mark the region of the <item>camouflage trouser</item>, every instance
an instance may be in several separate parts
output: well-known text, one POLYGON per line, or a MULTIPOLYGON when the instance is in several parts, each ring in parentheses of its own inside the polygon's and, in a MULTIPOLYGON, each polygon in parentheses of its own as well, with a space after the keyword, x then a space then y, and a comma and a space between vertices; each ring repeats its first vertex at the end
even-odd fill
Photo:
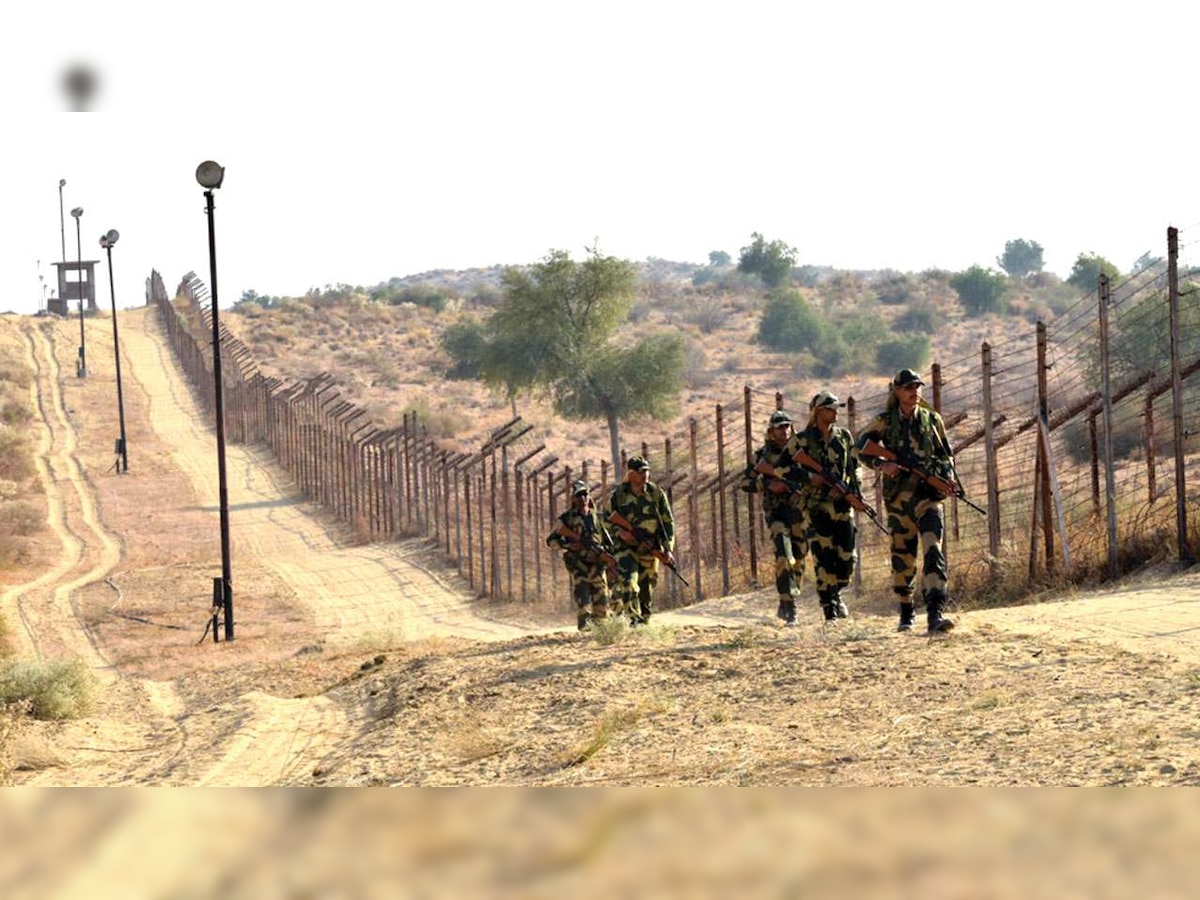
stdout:
POLYGON ((633 547, 621 546, 618 541, 618 548, 615 552, 618 566, 616 582, 614 586, 614 604, 619 611, 628 615, 631 621, 648 621, 652 612, 653 593, 658 581, 658 560, 651 554, 638 554, 633 547))
POLYGON ((801 510, 789 505, 781 505, 766 515, 766 523, 773 543, 775 558, 774 572, 776 589, 781 600, 795 601, 799 597, 804 575, 806 558, 809 550, 807 518, 801 510))
POLYGON ((922 556, 922 591, 925 595, 932 591, 944 597, 947 585, 946 560, 942 549, 943 527, 942 504, 940 498, 931 497, 917 486, 905 485, 895 495, 888 498, 886 504, 891 534, 893 583, 893 591, 903 600, 909 600, 913 597, 917 568, 918 550, 922 556))
POLYGON ((571 578, 572 594, 581 624, 589 617, 593 619, 601 619, 607 616, 610 594, 606 566, 592 563, 568 553, 564 558, 564 563, 571 578))
POLYGON ((812 504, 808 511, 809 528, 808 545, 813 558, 817 591, 824 604, 826 597, 835 597, 840 589, 848 585, 852 577, 855 563, 856 529, 851 514, 849 504, 843 501, 823 500, 812 504))

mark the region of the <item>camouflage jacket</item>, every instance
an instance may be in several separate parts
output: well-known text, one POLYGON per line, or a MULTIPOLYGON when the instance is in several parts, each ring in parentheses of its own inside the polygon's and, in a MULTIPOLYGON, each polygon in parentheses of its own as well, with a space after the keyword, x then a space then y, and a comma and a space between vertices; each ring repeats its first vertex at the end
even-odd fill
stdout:
MULTIPOLYGON (((559 516, 559 525, 547 536, 545 544, 553 549, 559 549, 571 555, 571 545, 574 541, 563 534, 562 529, 567 529, 575 534, 592 540, 605 551, 611 551, 613 547, 613 540, 605 526, 599 512, 592 507, 586 513, 582 512, 573 505, 559 516)), ((585 553, 576 555, 589 556, 585 553)), ((584 540, 585 545, 589 542, 584 540)))
POLYGON ((750 493, 762 493, 763 511, 768 515, 775 510, 785 506, 800 508, 804 504, 803 491, 808 485, 809 479, 806 470, 790 459, 799 447, 797 435, 793 434, 782 447, 767 441, 757 449, 754 459, 748 464, 739 481, 740 490, 750 493), (754 470, 762 461, 774 467, 778 476, 789 482, 795 489, 788 493, 776 493, 767 489, 770 478, 754 470))
MULTIPOLYGON (((609 517, 613 513, 618 513, 634 525, 643 529, 658 542, 660 550, 674 550, 675 526, 672 510, 666 492, 648 480, 641 496, 636 495, 627 483, 618 484, 609 497, 608 506, 609 517)), ((617 534, 618 545, 624 543, 617 534)), ((610 519, 609 524, 616 530, 610 519)))
MULTIPOLYGON (((898 406, 893 405, 873 418, 859 435, 855 445, 859 451, 871 440, 882 444, 902 458, 911 458, 931 475, 950 480, 954 479, 954 464, 942 417, 933 409, 922 401, 907 420, 901 415, 898 406)), ((885 496, 893 496, 907 484, 919 481, 909 473, 901 471, 895 478, 885 477, 884 488, 885 496)), ((885 460, 859 453, 862 464, 877 470, 885 460)), ((921 484, 921 489, 936 493, 921 484)))
MULTIPOLYGON (((796 437, 796 448, 804 451, 834 476, 840 479, 854 492, 861 493, 860 466, 853 439, 849 431, 843 427, 835 425, 831 426, 829 440, 825 439, 815 424, 798 433, 796 437)), ((814 480, 809 493, 812 500, 825 500, 837 498, 838 502, 848 504, 841 495, 826 485, 819 485, 814 480)))

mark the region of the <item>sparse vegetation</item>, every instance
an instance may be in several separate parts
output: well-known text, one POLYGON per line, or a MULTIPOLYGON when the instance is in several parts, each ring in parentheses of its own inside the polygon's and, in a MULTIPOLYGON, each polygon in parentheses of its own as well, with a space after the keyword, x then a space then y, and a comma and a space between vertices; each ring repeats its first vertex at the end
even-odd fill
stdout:
POLYGON ((10 704, 28 701, 30 715, 36 719, 59 720, 79 717, 91 710, 94 699, 95 678, 85 662, 77 658, 50 661, 10 660, 0 664, 0 703, 10 704))

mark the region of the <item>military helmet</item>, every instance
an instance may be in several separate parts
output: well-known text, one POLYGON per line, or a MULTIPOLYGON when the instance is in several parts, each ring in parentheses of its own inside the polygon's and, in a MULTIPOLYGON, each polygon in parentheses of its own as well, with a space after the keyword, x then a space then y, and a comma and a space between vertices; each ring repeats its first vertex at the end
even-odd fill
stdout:
POLYGON ((782 410, 778 410, 771 414, 769 421, 769 427, 774 428, 779 426, 790 425, 794 422, 787 413, 782 410))

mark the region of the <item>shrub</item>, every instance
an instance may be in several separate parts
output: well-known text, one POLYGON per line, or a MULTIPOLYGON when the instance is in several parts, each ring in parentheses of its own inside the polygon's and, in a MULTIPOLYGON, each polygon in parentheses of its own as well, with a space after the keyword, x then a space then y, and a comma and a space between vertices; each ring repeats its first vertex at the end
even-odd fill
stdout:
POLYGON ((0 703, 10 704, 28 700, 30 715, 38 719, 61 720, 83 716, 92 708, 95 685, 95 678, 86 663, 79 658, 66 660, 44 661, 9 661, 0 668, 0 703))
POLYGON ((817 350, 826 337, 825 323, 817 311, 810 306, 798 290, 783 290, 774 293, 768 301, 761 320, 757 336, 759 342, 777 350, 795 352, 807 349, 817 350))
POLYGON ((44 515, 33 505, 24 501, 0 502, 0 534, 28 536, 37 533, 42 529, 44 522, 44 515))
POLYGON ((22 481, 35 473, 27 438, 10 428, 0 426, 0 478, 12 481, 22 481))
POLYGON ((885 340, 879 343, 876 349, 876 359, 877 371, 881 374, 891 374, 902 368, 912 368, 920 372, 926 367, 931 353, 930 341, 927 335, 916 334, 885 340))

